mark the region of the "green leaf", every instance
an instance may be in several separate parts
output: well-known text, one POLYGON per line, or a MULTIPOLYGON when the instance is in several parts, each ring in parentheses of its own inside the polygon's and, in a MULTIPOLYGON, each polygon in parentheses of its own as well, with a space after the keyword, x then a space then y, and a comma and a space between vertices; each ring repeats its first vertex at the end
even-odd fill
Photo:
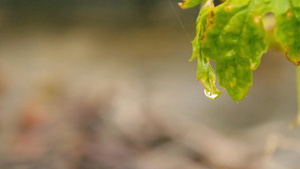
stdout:
MULTIPOLYGON (((247 96, 249 90, 252 85, 252 81, 253 71, 260 65, 260 61, 263 53, 267 51, 269 44, 268 38, 272 39, 273 34, 267 33, 264 27, 263 20, 264 15, 271 12, 275 15, 276 21, 275 35, 277 40, 281 43, 287 54, 288 59, 297 65, 300 64, 300 0, 228 0, 215 8, 211 8, 212 0, 209 0, 201 10, 197 22, 196 37, 193 43, 193 55, 191 60, 197 57, 198 59, 197 79, 203 82, 205 89, 214 94, 219 94, 221 93, 215 86, 216 77, 209 63, 209 59, 213 59, 216 64, 216 72, 219 79, 220 86, 225 88, 234 101, 240 101, 247 96)), ((198 0, 187 0, 185 8, 191 7, 202 2, 198 0)))
POLYGON ((181 3, 183 2, 179 2, 178 4, 182 9, 186 9, 194 7, 200 4, 201 3, 202 3, 206 0, 182 0, 185 2, 181 3))
POLYGON ((201 81, 203 84, 205 88, 205 92, 208 97, 212 99, 214 99, 218 97, 221 93, 221 91, 219 91, 215 85, 216 77, 216 76, 209 62, 209 58, 204 56, 203 53, 201 41, 205 32, 207 28, 206 26, 210 24, 213 14, 214 5, 212 1, 208 0, 204 6, 200 11, 199 15, 197 19, 196 36, 192 43, 193 45, 193 54, 191 59, 189 60, 191 61, 197 57, 198 64, 197 75, 197 80, 201 81))
POLYGON ((287 58, 296 65, 298 66, 300 63, 300 1, 298 0, 286 0, 285 3, 288 4, 288 8, 285 12, 279 13, 276 17, 276 27, 275 31, 276 37, 279 40, 286 52, 287 58))
POLYGON ((216 64, 216 70, 219 80, 220 86, 225 88, 234 101, 240 101, 247 95, 252 83, 252 70, 256 69, 260 63, 261 55, 267 50, 268 44, 266 39, 266 35, 262 21, 264 8, 258 5, 257 1, 251 0, 229 0, 215 8, 215 16, 213 19, 213 23, 203 40, 203 51, 204 55, 214 60, 216 64))

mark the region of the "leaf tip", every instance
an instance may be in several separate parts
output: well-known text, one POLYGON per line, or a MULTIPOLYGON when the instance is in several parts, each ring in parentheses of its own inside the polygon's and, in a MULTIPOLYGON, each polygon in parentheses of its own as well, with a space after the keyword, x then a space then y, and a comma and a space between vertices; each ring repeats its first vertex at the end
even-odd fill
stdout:
POLYGON ((243 100, 248 94, 249 90, 251 86, 243 87, 239 87, 238 85, 234 85, 236 86, 229 88, 227 87, 226 89, 228 93, 228 94, 235 102, 239 102, 243 100))
POLYGON ((181 9, 186 9, 185 5, 186 7, 185 3, 180 2, 178 3, 179 7, 183 8, 181 9))
POLYGON ((294 57, 290 55, 290 48, 286 45, 285 44, 284 48, 286 52, 286 58, 297 66, 299 66, 300 64, 300 60, 298 59, 296 58, 298 57, 294 57))
POLYGON ((194 7, 199 4, 204 2, 206 0, 183 0, 183 2, 180 2, 178 3, 179 7, 183 8, 181 9, 186 9, 194 7))

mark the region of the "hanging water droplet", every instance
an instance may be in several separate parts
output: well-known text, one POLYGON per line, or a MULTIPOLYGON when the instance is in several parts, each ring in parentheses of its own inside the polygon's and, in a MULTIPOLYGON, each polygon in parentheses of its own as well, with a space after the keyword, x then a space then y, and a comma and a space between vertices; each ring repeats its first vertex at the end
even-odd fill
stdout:
POLYGON ((204 94, 210 99, 216 99, 218 96, 218 94, 212 93, 205 89, 204 90, 204 94))

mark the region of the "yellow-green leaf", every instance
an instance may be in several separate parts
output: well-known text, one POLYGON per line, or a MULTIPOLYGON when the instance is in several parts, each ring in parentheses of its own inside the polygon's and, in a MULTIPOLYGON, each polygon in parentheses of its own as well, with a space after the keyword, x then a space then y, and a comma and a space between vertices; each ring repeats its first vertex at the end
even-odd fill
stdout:
POLYGON ((287 58, 296 65, 298 66, 300 63, 300 1, 298 0, 286 0, 285 3, 288 4, 288 8, 285 12, 279 13, 276 17, 276 27, 275 31, 276 37, 279 40, 286 52, 287 58))
POLYGON ((219 91, 215 85, 216 77, 216 76, 209 62, 209 58, 204 56, 203 53, 202 46, 201 42, 202 43, 201 39, 202 39, 206 30, 209 26, 211 23, 213 17, 213 13, 214 5, 212 1, 213 0, 208 0, 200 11, 199 15, 197 19, 196 36, 192 43, 193 45, 193 54, 191 60, 191 61, 195 58, 197 57, 198 64, 197 73, 197 80, 201 81, 203 84, 205 89, 205 93, 210 99, 214 99, 218 97, 221 93, 221 91, 219 91))
MULTIPOLYGON (((260 61, 263 53, 267 51, 269 44, 268 38, 273 39, 273 34, 267 33, 264 27, 263 19, 266 14, 270 12, 275 15, 275 37, 286 51, 287 58, 296 65, 300 65, 300 0, 228 0, 216 7, 211 8, 212 0, 209 0, 201 10, 197 22, 196 37, 193 43, 193 55, 191 60, 197 57, 198 59, 197 79, 203 82, 205 88, 211 93, 222 93, 216 88, 214 83, 216 79, 215 75, 209 63, 209 59, 213 60, 216 64, 216 71, 219 81, 220 86, 225 88, 234 101, 240 101, 247 96, 249 90, 252 85, 252 81, 253 71, 260 65, 260 61)), ((187 0, 184 8, 192 7, 202 2, 198 0, 187 0)))
POLYGON ((229 0, 215 8, 215 16, 213 19, 213 23, 203 38, 203 51, 204 55, 214 60, 216 64, 216 70, 220 85, 226 89, 231 97, 236 101, 240 101, 247 95, 252 83, 252 70, 254 70, 258 67, 262 53, 266 52, 268 45, 266 38, 266 35, 262 21, 263 16, 262 12, 264 8, 259 6, 256 0, 229 0))

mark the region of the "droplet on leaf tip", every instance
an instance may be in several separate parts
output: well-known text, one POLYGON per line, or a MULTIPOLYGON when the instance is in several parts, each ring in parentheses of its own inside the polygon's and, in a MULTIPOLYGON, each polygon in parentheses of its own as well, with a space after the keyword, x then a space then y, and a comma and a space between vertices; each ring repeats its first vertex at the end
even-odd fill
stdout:
POLYGON ((204 94, 210 99, 216 99, 219 95, 211 92, 205 89, 204 90, 204 94))

